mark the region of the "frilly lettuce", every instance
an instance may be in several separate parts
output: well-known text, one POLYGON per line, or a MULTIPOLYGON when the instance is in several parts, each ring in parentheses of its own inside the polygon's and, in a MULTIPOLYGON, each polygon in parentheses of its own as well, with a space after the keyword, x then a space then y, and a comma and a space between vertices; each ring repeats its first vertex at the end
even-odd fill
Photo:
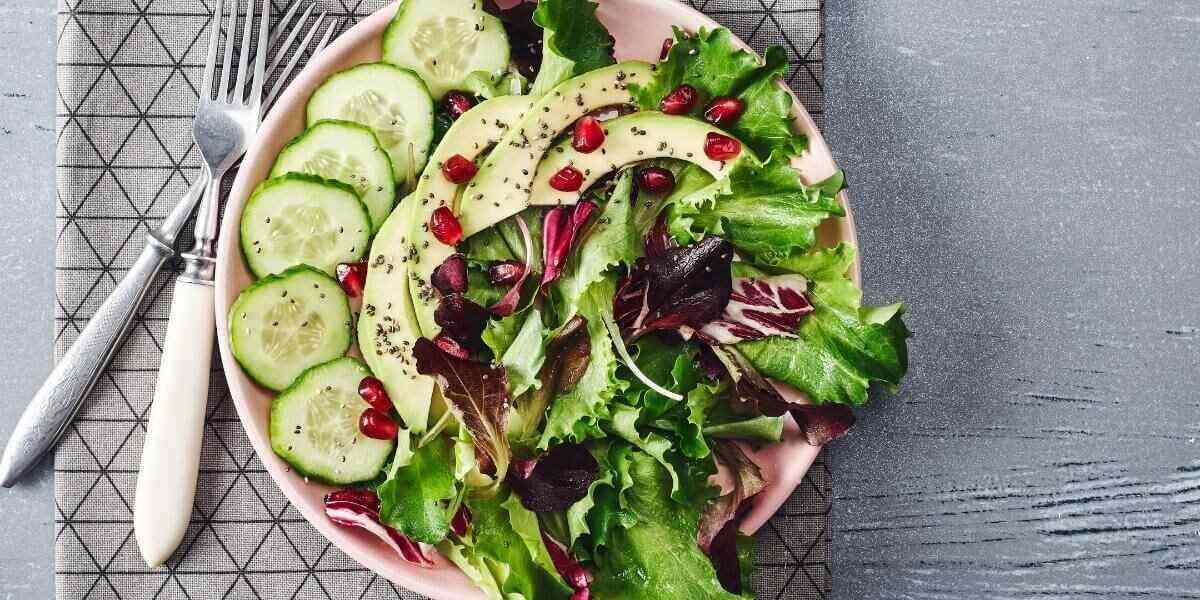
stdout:
POLYGON ((692 600, 727 599, 740 597, 724 590, 709 559, 698 547, 697 542, 700 507, 692 504, 682 504, 672 501, 670 494, 672 482, 669 472, 654 458, 640 451, 630 453, 629 472, 632 483, 625 495, 627 509, 635 516, 637 523, 629 528, 616 528, 609 531, 606 545, 596 549, 594 555, 592 592, 596 598, 620 598, 624 600, 661 600, 685 598, 692 600))

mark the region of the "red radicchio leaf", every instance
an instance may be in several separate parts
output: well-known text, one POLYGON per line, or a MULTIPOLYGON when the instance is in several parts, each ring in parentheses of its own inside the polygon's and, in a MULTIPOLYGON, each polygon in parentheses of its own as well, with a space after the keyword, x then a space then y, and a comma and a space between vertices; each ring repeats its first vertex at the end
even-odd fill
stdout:
POLYGON ((506 294, 496 303, 487 309, 494 315, 501 318, 511 315, 515 312, 520 300, 521 292, 525 281, 531 269, 532 253, 532 240, 528 227, 523 218, 518 215, 515 219, 523 238, 525 262, 520 275, 506 294))
POLYGON ((657 330, 697 329, 721 315, 729 301, 732 284, 730 272, 733 250, 730 243, 713 235, 695 244, 668 250, 660 255, 640 258, 620 284, 614 299, 614 318, 621 328, 628 343, 647 333, 657 330))
POLYGON ((515 473, 509 477, 510 483, 519 496, 523 506, 536 513, 552 512, 565 510, 586 496, 589 487, 597 476, 599 465, 589 451, 581 444, 568 443, 555 446, 537 460, 527 476, 520 476, 515 473))
POLYGON ((708 344, 734 344, 740 341, 758 339, 771 336, 796 337, 796 332, 803 317, 814 310, 805 295, 807 280, 800 275, 782 275, 763 279, 741 278, 734 280, 730 298, 721 317, 706 324, 696 334, 708 344))
POLYGON ((381 523, 378 513, 380 502, 374 491, 363 489, 346 489, 329 493, 324 500, 324 509, 327 516, 334 523, 342 526, 362 528, 384 541, 406 561, 421 566, 432 566, 433 562, 425 556, 418 544, 392 528, 381 523))
POLYGON ((450 527, 452 532, 460 538, 465 536, 469 529, 471 521, 471 514, 468 508, 464 505, 460 505, 451 521, 450 527))
POLYGON ((779 416, 790 412, 810 445, 820 446, 840 437, 849 431, 855 421, 853 411, 845 405, 813 405, 790 401, 784 397, 750 365, 743 355, 734 348, 727 346, 714 346, 709 349, 724 364, 731 379, 734 383, 734 394, 730 404, 735 413, 747 415, 779 416))
MULTIPOLYGON (((574 589, 578 591, 588 591, 593 576, 575 558, 570 555, 564 546, 543 531, 541 535, 544 544, 556 569, 566 582, 574 589)), ((577 597, 573 594, 572 599, 577 597)), ((583 598, 588 597, 584 594, 583 598)))
POLYGON ((543 257, 545 266, 541 283, 542 288, 558 278, 579 231, 597 209, 596 204, 588 201, 581 201, 572 207, 559 206, 547 211, 544 219, 543 236, 543 257))
POLYGON ((679 246, 669 232, 667 227, 666 212, 660 213, 655 223, 649 231, 644 243, 645 255, 652 257, 658 257, 679 246))
POLYGON ((433 342, 425 338, 419 338, 414 345, 413 352, 418 373, 435 377, 449 407, 472 434, 481 471, 503 480, 508 467, 511 452, 507 442, 506 431, 507 414, 509 406, 508 388, 505 369, 456 357, 445 352, 433 342))

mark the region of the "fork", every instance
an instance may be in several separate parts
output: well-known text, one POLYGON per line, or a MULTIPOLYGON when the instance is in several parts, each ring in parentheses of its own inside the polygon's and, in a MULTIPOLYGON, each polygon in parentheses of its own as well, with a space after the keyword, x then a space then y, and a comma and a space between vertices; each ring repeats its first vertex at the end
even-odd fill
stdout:
MULTIPOLYGON (((150 568, 162 564, 175 550, 186 532, 194 501, 208 392, 215 327, 213 279, 215 272, 215 241, 218 227, 222 178, 246 151, 260 124, 264 105, 274 101, 287 77, 319 29, 324 13, 307 33, 264 102, 263 90, 267 74, 266 55, 274 40, 269 33, 271 0, 262 0, 256 25, 254 0, 245 0, 244 12, 239 10, 240 0, 232 0, 226 21, 224 49, 219 82, 215 79, 225 0, 216 0, 210 30, 208 51, 192 133, 210 182, 197 213, 193 248, 182 255, 185 269, 176 282, 161 362, 141 459, 134 505, 134 532, 139 549, 150 568), (232 61, 241 12, 241 38, 236 67, 232 61), (248 64, 252 46, 254 50, 253 65, 248 64), (236 78, 231 87, 230 78, 236 71, 236 78)), ((311 4, 288 35, 270 68, 278 67, 313 9, 311 4)), ((321 51, 336 28, 336 21, 326 32, 314 54, 321 51)), ((300 3, 296 3, 285 17, 278 32, 282 33, 300 3)))
MULTIPOLYGON (((15 426, 0 460, 0 486, 11 487, 52 447, 67 429, 80 407, 103 373, 129 329, 147 291, 168 259, 175 255, 174 245, 180 232, 195 209, 210 180, 210 172, 205 168, 158 227, 148 233, 145 247, 111 294, 101 303, 75 341, 36 393, 15 426)), ((290 74, 327 15, 322 13, 275 82, 263 105, 268 108, 286 84, 290 74)), ((340 25, 336 20, 327 29, 319 44, 308 56, 313 57, 324 48, 340 25)), ((287 29, 303 2, 297 1, 277 26, 277 33, 287 29)), ((291 48, 297 32, 296 27, 280 47, 280 51, 270 70, 275 71, 287 48, 291 48)), ((311 4, 296 23, 303 24, 314 9, 311 4)))

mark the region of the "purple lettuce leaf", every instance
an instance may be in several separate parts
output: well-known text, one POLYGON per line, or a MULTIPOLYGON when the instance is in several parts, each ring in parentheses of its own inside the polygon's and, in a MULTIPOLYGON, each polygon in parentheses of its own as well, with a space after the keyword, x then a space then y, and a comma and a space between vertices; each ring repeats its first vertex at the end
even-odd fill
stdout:
POLYGON ((481 472, 503 479, 509 466, 511 452, 507 440, 506 430, 509 402, 507 378, 504 368, 462 359, 445 352, 433 342, 425 338, 419 338, 414 345, 413 354, 418 372, 435 378, 450 409, 469 431, 474 441, 476 456, 481 472))
POLYGON ((713 235, 693 245, 669 249, 659 255, 639 258, 621 284, 614 299, 614 317, 628 343, 650 332, 664 330, 697 329, 722 315, 732 290, 730 267, 733 256, 732 246, 726 241, 713 235))
POLYGON ((514 471, 509 478, 510 484, 518 494, 523 506, 533 512, 540 513, 563 511, 586 496, 589 488, 598 475, 599 463, 582 444, 566 443, 552 447, 548 452, 537 459, 532 468, 523 476, 514 471))
POLYGON ((709 552, 711 546, 721 530, 734 521, 745 501, 757 494, 765 487, 766 482, 757 464, 745 454, 738 444, 725 440, 717 440, 713 445, 713 450, 719 463, 728 470, 732 486, 731 490, 710 502, 701 516, 697 542, 705 552, 709 552))

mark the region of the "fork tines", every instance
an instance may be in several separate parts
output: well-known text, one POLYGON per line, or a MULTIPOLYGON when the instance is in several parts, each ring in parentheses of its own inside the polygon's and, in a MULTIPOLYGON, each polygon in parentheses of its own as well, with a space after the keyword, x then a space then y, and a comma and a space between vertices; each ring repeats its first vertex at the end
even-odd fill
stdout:
POLYGON ((262 0, 259 10, 255 10, 255 0, 216 0, 210 27, 207 57, 200 93, 201 100, 228 104, 258 107, 265 113, 282 91, 303 55, 314 56, 326 47, 340 26, 340 19, 331 19, 314 47, 313 41, 328 19, 327 12, 312 16, 317 4, 303 0, 295 1, 275 24, 271 25, 270 0, 262 0), (247 88, 247 69, 251 52, 255 57, 253 76, 247 88), (265 60, 268 49, 273 51, 273 58, 268 66, 265 60), (264 98, 263 90, 268 80, 274 80, 264 98), (214 86, 218 67, 220 71, 220 82, 214 86), (236 71, 236 80, 230 83, 231 71, 236 71), (218 51, 222 54, 221 65, 217 65, 218 51), (238 57, 236 69, 233 60, 235 53, 238 57), (240 33, 241 42, 236 44, 240 33))

